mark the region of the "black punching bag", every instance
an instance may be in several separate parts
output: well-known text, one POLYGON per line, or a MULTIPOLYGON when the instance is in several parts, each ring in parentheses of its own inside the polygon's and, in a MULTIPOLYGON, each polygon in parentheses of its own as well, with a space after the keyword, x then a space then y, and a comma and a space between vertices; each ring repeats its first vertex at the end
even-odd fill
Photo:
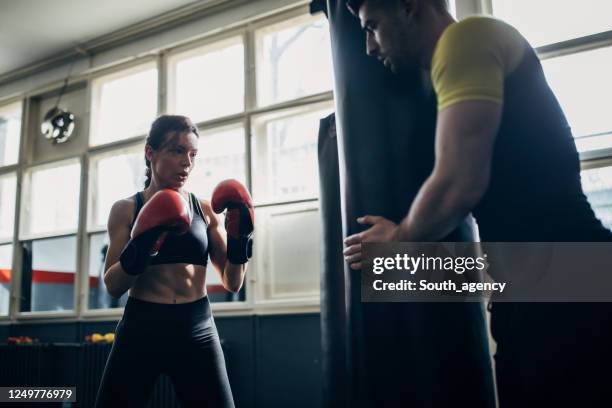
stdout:
MULTIPOLYGON (((434 160, 435 100, 423 73, 417 70, 400 78, 390 74, 379 62, 365 55, 365 40, 357 19, 348 12, 343 0, 328 0, 328 16, 330 23, 335 82, 337 159, 319 146, 321 177, 321 202, 324 227, 325 260, 322 281, 322 324, 324 360, 324 401, 326 406, 369 407, 495 407, 494 392, 483 305, 479 303, 362 303, 360 296, 360 273, 341 263, 342 241, 336 237, 340 227, 331 203, 336 196, 339 200, 343 237, 363 230, 355 219, 364 214, 380 215, 397 222, 406 214, 420 187, 432 170, 434 160), (335 176, 331 168, 334 160, 338 160, 338 171, 335 176), (339 187, 334 186, 329 177, 338 177, 339 187)), ((445 241, 468 241, 474 238, 472 224, 467 221, 445 241)))
POLYGON ((338 156, 335 120, 336 115, 332 114, 325 118, 321 119, 318 140, 318 157, 320 180, 320 211, 323 221, 322 247, 321 312, 322 351, 324 356, 322 363, 323 377, 323 395, 328 407, 342 407, 346 405, 347 390, 346 329, 344 266, 342 253, 337 249, 342 247, 342 234, 338 156))

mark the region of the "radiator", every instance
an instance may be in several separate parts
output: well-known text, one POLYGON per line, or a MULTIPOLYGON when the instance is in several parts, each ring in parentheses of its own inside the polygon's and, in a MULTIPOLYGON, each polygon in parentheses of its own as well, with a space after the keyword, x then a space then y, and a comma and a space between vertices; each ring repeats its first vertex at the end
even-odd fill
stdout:
POLYGON ((44 368, 46 365, 44 359, 47 355, 48 347, 37 345, 0 345, 0 385, 5 386, 21 386, 40 385, 46 380, 44 368))
MULTIPOLYGON (((41 408, 45 406, 70 406, 76 408, 89 408, 93 407, 106 362, 111 349, 112 344, 66 344, 0 345, 0 386, 77 386, 77 402, 72 404, 37 404, 41 408)), ((174 387, 169 377, 162 375, 158 380, 151 395, 148 408, 181 408, 175 396, 174 387)))

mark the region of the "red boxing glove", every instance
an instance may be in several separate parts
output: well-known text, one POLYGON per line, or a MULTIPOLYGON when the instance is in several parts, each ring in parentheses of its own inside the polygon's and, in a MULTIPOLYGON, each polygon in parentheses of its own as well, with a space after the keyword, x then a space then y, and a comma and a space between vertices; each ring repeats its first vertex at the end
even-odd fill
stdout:
POLYGON ((236 180, 232 179, 228 179, 223 181, 217 185, 212 194, 211 205, 215 213, 220 213, 227 208, 225 223, 228 238, 227 253, 227 258, 231 263, 238 264, 245 264, 252 256, 252 252, 254 225, 254 211, 251 197, 246 187, 236 180))
POLYGON ((131 239, 123 250, 120 259, 121 267, 129 274, 135 275, 142 273, 150 261, 151 257, 157 254, 169 232, 180 234, 185 233, 190 227, 192 218, 190 211, 189 204, 180 193, 169 189, 164 189, 155 193, 147 203, 141 209, 134 223, 131 233, 131 239))

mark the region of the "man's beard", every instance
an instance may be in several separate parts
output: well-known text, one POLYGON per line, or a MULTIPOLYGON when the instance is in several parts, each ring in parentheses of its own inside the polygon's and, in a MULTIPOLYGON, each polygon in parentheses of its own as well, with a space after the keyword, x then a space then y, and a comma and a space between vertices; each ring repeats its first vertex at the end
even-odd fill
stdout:
POLYGON ((412 58, 406 58, 401 60, 389 60, 388 67, 393 74, 400 75, 415 72, 424 68, 419 64, 417 60, 412 58))

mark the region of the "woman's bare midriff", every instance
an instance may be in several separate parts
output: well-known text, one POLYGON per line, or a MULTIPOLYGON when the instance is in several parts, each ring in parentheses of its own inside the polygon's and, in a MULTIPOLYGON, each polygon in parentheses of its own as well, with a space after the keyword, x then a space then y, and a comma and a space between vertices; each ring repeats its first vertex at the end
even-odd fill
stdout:
POLYGON ((139 276, 129 291, 129 296, 149 302, 171 304, 192 302, 206 296, 206 267, 200 265, 184 264, 161 264, 147 267, 146 271, 139 276))

